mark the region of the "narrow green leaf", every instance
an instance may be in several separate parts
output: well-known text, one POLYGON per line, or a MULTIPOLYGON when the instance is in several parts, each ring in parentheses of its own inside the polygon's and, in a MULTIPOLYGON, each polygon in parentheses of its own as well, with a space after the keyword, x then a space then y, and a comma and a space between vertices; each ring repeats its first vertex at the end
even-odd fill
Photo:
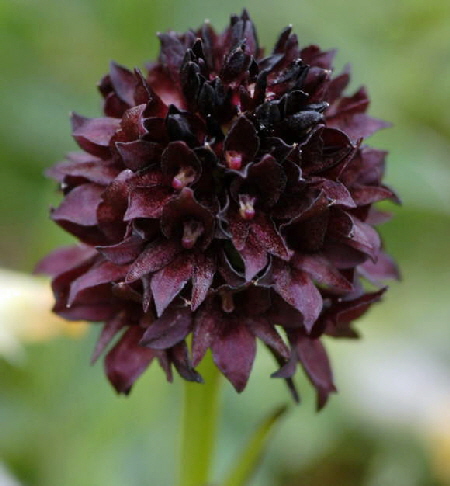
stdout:
POLYGON ((256 470, 262 458, 274 427, 287 410, 287 404, 279 407, 269 414, 254 432, 233 468, 227 479, 223 482, 222 486, 245 486, 251 478, 253 474, 256 470))

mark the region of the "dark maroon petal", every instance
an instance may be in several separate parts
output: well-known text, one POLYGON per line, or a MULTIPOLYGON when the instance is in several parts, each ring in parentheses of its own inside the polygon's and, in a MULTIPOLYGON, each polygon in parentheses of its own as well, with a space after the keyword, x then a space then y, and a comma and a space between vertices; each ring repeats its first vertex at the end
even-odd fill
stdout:
POLYGON ((150 305, 153 301, 153 297, 150 284, 151 283, 151 279, 150 275, 146 275, 141 278, 143 290, 142 297, 142 306, 144 313, 147 313, 149 309, 150 305))
POLYGON ((261 246, 265 248, 267 252, 283 259, 287 259, 291 256, 282 235, 276 230, 274 223, 269 218, 261 216, 257 216, 252 222, 251 227, 251 231, 255 236, 261 246))
POLYGON ((250 225, 248 221, 243 219, 239 214, 238 211, 230 210, 227 218, 229 225, 229 230, 231 234, 233 244, 237 250, 242 250, 244 247, 250 231, 250 225))
POLYGON ((122 265, 130 262, 136 259, 140 254, 145 242, 142 238, 136 235, 132 235, 116 245, 108 246, 98 246, 97 249, 103 256, 115 264, 122 265))
POLYGON ((262 199, 261 203, 267 207, 272 207, 277 202, 285 187, 286 183, 286 177, 283 169, 279 163, 270 155, 265 155, 260 162, 252 165, 249 170, 247 178, 251 184, 255 184, 262 199))
POLYGON ((128 205, 128 196, 131 188, 129 182, 133 174, 129 169, 121 172, 114 182, 110 184, 106 190, 102 194, 102 200, 97 209, 98 226, 112 242, 117 242, 123 239, 126 229, 126 225, 123 221, 123 217, 128 205))
POLYGON ((266 249, 261 244, 256 236, 252 232, 247 239, 243 248, 239 250, 239 252, 245 264, 245 280, 248 282, 252 280, 261 270, 265 268, 268 262, 268 258, 266 249))
POLYGON ((81 148, 94 155, 105 158, 110 154, 109 145, 111 138, 119 127, 120 121, 119 119, 111 118, 86 118, 74 113, 72 115, 72 120, 73 136, 81 148))
POLYGON ((201 376, 193 367, 191 361, 189 357, 188 349, 185 341, 182 341, 171 348, 168 352, 171 361, 174 365, 176 369, 180 376, 184 378, 185 380, 199 383, 203 383, 203 380, 201 376))
POLYGON ((192 323, 192 315, 189 307, 180 303, 176 304, 174 303, 164 311, 164 313, 149 326, 142 337, 140 344, 149 348, 156 349, 166 349, 171 347, 183 340, 190 331, 192 323))
POLYGON ((220 275, 226 283, 230 288, 238 288, 243 287, 245 283, 244 275, 235 268, 234 268, 226 254, 222 251, 219 255, 218 271, 220 275))
POLYGON ((143 122, 144 127, 146 132, 144 139, 152 142, 159 143, 162 145, 168 143, 168 135, 166 129, 165 118, 159 117, 153 116, 155 117, 146 118, 143 122))
POLYGON ((334 181, 328 180, 319 183, 318 186, 323 192, 329 201, 329 205, 336 205, 343 206, 347 208, 355 208, 356 206, 355 202, 352 195, 342 183, 334 181))
POLYGON ((211 287, 216 269, 216 265, 215 258, 211 254, 197 253, 194 258, 194 264, 192 278, 191 310, 194 311, 201 305, 206 298, 211 287))
POLYGON ((99 336, 97 340, 95 348, 91 357, 91 364, 95 363, 118 332, 124 327, 128 324, 128 321, 126 312, 121 312, 110 320, 105 323, 99 336))
POLYGON ((201 165, 199 160, 194 151, 189 148, 187 144, 181 141, 170 142, 169 144, 163 153, 161 159, 161 166, 163 173, 172 179, 183 169, 190 168, 194 174, 192 181, 188 183, 190 184, 197 181, 201 174, 201 165))
POLYGON ((291 267, 287 264, 282 262, 278 262, 274 269, 274 290, 289 304, 296 308, 303 316, 305 329, 310 332, 322 309, 322 299, 320 293, 317 289, 308 275, 302 271, 291 267))
POLYGON ((300 198, 297 196, 290 201, 290 207, 282 207, 279 213, 276 209, 273 213, 275 217, 280 217, 285 212, 285 217, 291 220, 281 226, 283 227, 295 223, 302 222, 323 214, 330 206, 330 201, 322 190, 318 191, 313 189, 313 191, 309 191, 300 198))
POLYGON ((119 308, 112 306, 110 302, 102 302, 97 304, 75 304, 69 308, 55 305, 52 310, 58 315, 63 318, 70 321, 79 321, 102 322, 112 319, 120 310, 119 308))
POLYGON ((312 339, 299 333, 296 337, 293 343, 297 352, 298 358, 311 382, 317 391, 317 409, 319 410, 324 407, 328 399, 330 393, 337 392, 333 380, 333 375, 326 351, 319 339, 312 339))
POLYGON ((65 221, 83 226, 93 226, 97 224, 97 208, 102 200, 101 197, 105 187, 92 183, 88 183, 75 188, 69 192, 58 208, 52 211, 52 219, 59 223, 65 221))
POLYGON ((344 97, 340 98, 338 102, 331 105, 327 111, 327 121, 335 117, 340 117, 346 115, 360 113, 364 113, 368 107, 369 101, 365 88, 361 86, 352 96, 344 97))
POLYGON ((331 262, 321 254, 314 254, 310 255, 297 253, 292 259, 291 262, 294 267, 307 273, 320 284, 328 286, 333 289, 343 292, 348 292, 352 290, 353 286, 331 262))
POLYGON ((120 155, 125 166, 126 167, 134 171, 140 170, 149 165, 158 161, 163 150, 159 144, 152 142, 148 142, 141 140, 136 140, 129 142, 116 142, 116 147, 120 155))
POLYGON ((181 36, 171 30, 169 33, 159 33, 158 37, 160 41, 161 48, 160 55, 160 62, 162 66, 164 66, 167 71, 174 80, 178 78, 180 67, 184 57, 187 47, 191 47, 195 39, 194 34, 190 32, 189 35, 181 36))
POLYGON ((95 249, 86 245, 79 244, 74 246, 64 247, 55 250, 41 260, 36 266, 34 272, 40 274, 45 274, 54 277, 86 262, 96 255, 95 249))
POLYGON ((379 130, 390 127, 392 125, 386 122, 361 113, 361 114, 339 116, 327 122, 329 126, 342 130, 348 135, 351 140, 357 140, 361 138, 367 138, 379 130))
POLYGON ((329 224, 329 211, 323 211, 323 212, 298 224, 294 224, 288 228, 287 235, 290 245, 299 251, 308 253, 317 252, 321 250, 326 242, 327 231, 329 224))
POLYGON ((291 350, 290 356, 287 362, 284 358, 278 355, 272 348, 268 348, 274 357, 280 367, 280 369, 275 372, 271 374, 271 378, 283 378, 291 395, 293 399, 296 404, 300 403, 300 396, 297 389, 296 385, 292 377, 295 373, 297 366, 298 359, 295 350, 291 350))
POLYGON ((120 118, 123 114, 129 107, 126 103, 121 100, 114 92, 111 92, 105 96, 103 107, 103 111, 106 116, 114 118, 120 118))
MULTIPOLYGON (((243 167, 253 160, 259 148, 259 139, 256 131, 253 125, 245 116, 241 116, 236 121, 228 133, 224 143, 224 148, 225 154, 230 153, 236 154, 237 156, 241 157, 241 166, 243 167)), ((241 167, 236 168, 238 171, 241 167)))
POLYGON ((137 83, 134 96, 135 105, 145 104, 146 106, 144 113, 146 117, 165 117, 167 113, 167 106, 149 85, 145 79, 141 71, 137 68, 135 68, 134 72, 137 79, 137 83))
POLYGON ((337 52, 335 49, 328 51, 323 51, 316 45, 309 45, 301 50, 300 56, 305 63, 312 65, 317 66, 323 69, 331 69, 333 61, 337 52))
POLYGON ((112 283, 111 291, 114 296, 124 300, 141 304, 143 299, 141 293, 137 290, 134 289, 131 285, 121 281, 117 283, 112 283))
POLYGON ((161 228, 165 236, 170 239, 178 236, 181 240, 183 224, 184 221, 195 220, 203 225, 203 232, 199 238, 197 245, 202 250, 206 249, 210 243, 214 235, 214 217, 211 211, 197 201, 191 188, 184 187, 178 196, 173 197, 165 206, 163 212, 161 220, 161 228))
POLYGON ((119 170, 111 164, 90 155, 90 160, 83 161, 74 160, 73 160, 69 153, 68 159, 54 166, 46 171, 46 176, 54 179, 60 182, 64 182, 68 180, 80 180, 84 182, 92 182, 102 185, 106 185, 110 183, 116 178, 119 173, 119 170))
POLYGON ((377 225, 383 224, 391 220, 393 216, 391 212, 378 210, 372 207, 369 210, 365 220, 364 221, 368 224, 376 226, 377 225))
POLYGON ((376 149, 366 146, 362 146, 358 152, 359 158, 359 166, 357 169, 357 181, 362 184, 378 184, 384 176, 386 157, 389 152, 376 149))
POLYGON ((364 146, 356 150, 353 158, 349 161, 340 173, 339 178, 347 187, 351 187, 359 185, 374 185, 378 186, 384 174, 385 168, 386 151, 377 150, 366 146, 364 146))
POLYGON ((169 383, 173 383, 172 361, 169 356, 169 350, 159 351, 161 350, 153 350, 153 351, 157 357, 160 366, 166 375, 166 378, 169 383))
POLYGON ((326 94, 326 101, 331 103, 341 96, 344 89, 348 86, 350 79, 350 67, 347 63, 342 72, 342 73, 332 79, 328 84, 326 94))
POLYGON ((132 282, 137 280, 144 276, 159 270, 170 263, 180 251, 181 249, 177 242, 169 241, 161 239, 150 244, 141 254, 131 266, 126 278, 126 282, 132 282))
POLYGON ((268 346, 274 350, 278 355, 288 359, 290 355, 289 350, 287 346, 284 342, 274 326, 270 324, 268 320, 262 317, 258 317, 260 318, 254 319, 250 318, 245 321, 247 325, 253 334, 264 342, 268 346))
POLYGON ((368 260, 361 265, 358 269, 363 276, 372 282, 376 283, 390 279, 399 280, 400 278, 400 274, 398 266, 392 257, 381 251, 380 251, 375 262, 368 260))
POLYGON ((266 315, 266 316, 273 325, 279 325, 286 329, 298 329, 303 327, 304 317, 296 308, 289 304, 281 297, 274 292, 271 296, 271 305, 266 315))
MULTIPOLYGON (((326 313, 326 317, 330 320, 331 324, 337 326, 349 323, 361 317, 369 308, 374 303, 380 301, 382 296, 387 289, 386 287, 374 292, 369 292, 364 294, 356 299, 338 302, 333 305, 326 313)), ((327 333, 333 335, 332 330, 332 325, 327 329, 327 333)))
POLYGON ((137 326, 131 326, 124 334, 118 342, 108 353, 105 358, 105 371, 110 382, 119 394, 128 394, 137 378, 146 370, 156 355, 155 351, 140 346, 139 342, 142 336, 143 330, 137 326))
POLYGON ((330 233, 333 237, 351 247, 368 255, 372 260, 376 260, 377 255, 379 251, 381 242, 378 233, 369 225, 360 221, 356 218, 347 213, 342 212, 338 213, 335 213, 332 221, 329 225, 330 233))
POLYGON ((307 144, 302 147, 302 169, 304 174, 318 174, 335 166, 347 157, 353 151, 353 147, 347 134, 340 130, 334 128, 326 127, 317 130, 310 139, 307 144))
POLYGON ((123 141, 127 142, 135 140, 147 134, 147 130, 144 126, 144 113, 146 109, 146 105, 141 105, 135 106, 129 109, 123 114, 121 124, 121 132, 119 132, 117 137, 118 141, 123 141))
POLYGON ((193 265, 192 258, 184 254, 181 254, 166 266, 157 272, 152 278, 151 283, 151 287, 158 317, 159 315, 160 317, 164 310, 183 288, 192 276, 193 270, 193 265))
POLYGON ((104 261, 94 266, 87 272, 79 277, 71 284, 68 302, 69 307, 81 293, 86 290, 102 284, 113 282, 124 279, 128 269, 128 266, 117 265, 108 261, 104 261))
POLYGON ((360 251, 345 244, 337 242, 327 242, 323 248, 323 254, 335 267, 341 270, 345 269, 354 268, 367 260, 367 255, 360 251))
POLYGON ((157 218, 161 217, 164 206, 173 197, 173 191, 166 187, 150 186, 152 187, 138 187, 134 188, 129 197, 129 206, 123 217, 124 221, 129 221, 138 218, 157 218))
POLYGON ((137 83, 134 75, 131 71, 124 67, 114 62, 110 62, 110 74, 111 82, 114 88, 115 92, 121 100, 130 106, 134 106, 134 96, 135 88, 137 83))
POLYGON ((252 367, 256 352, 256 343, 254 335, 248 331, 246 327, 236 322, 230 322, 229 324, 222 327, 220 334, 211 344, 212 353, 215 364, 231 383, 238 393, 243 391, 247 383, 252 367))
POLYGON ((354 199, 358 206, 372 204, 384 200, 390 200, 397 203, 401 203, 398 197, 393 191, 388 188, 384 186, 366 186, 358 185, 353 187, 351 191, 353 199, 354 199))
POLYGON ((212 299, 208 299, 204 305, 200 307, 195 317, 194 327, 192 335, 192 361, 194 366, 196 366, 201 362, 207 351, 211 346, 213 341, 218 338, 222 319, 221 315, 212 304, 212 299))

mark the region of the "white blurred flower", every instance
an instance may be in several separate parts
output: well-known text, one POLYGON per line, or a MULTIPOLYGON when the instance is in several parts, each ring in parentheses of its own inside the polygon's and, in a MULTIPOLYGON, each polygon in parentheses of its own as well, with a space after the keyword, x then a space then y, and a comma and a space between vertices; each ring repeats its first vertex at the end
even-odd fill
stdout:
POLYGON ((20 483, 15 479, 13 477, 1 462, 0 465, 0 486, 21 486, 21 483, 20 483))
POLYGON ((364 341, 352 355, 351 364, 344 353, 340 360, 338 373, 341 378, 342 399, 357 417, 366 423, 369 419, 379 431, 400 428, 412 430, 427 449, 435 476, 443 484, 450 485, 450 371, 447 361, 438 356, 415 336, 407 339, 402 335, 402 339, 392 336, 364 341))
POLYGON ((46 340, 64 333, 76 336, 85 332, 86 324, 82 323, 68 323, 51 312, 53 297, 48 280, 41 278, 4 269, 0 269, 0 356, 14 363, 20 362, 24 357, 23 343, 46 340))

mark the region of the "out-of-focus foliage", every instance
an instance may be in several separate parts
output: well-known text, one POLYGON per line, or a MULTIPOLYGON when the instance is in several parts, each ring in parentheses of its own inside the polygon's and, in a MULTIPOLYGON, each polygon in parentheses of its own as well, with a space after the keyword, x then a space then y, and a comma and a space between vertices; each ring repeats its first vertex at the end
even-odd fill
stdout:
MULTIPOLYGON (((450 484, 450 351, 450 303, 447 290, 450 277, 450 88, 450 3, 441 0, 379 1, 359 0, 310 2, 259 0, 240 1, 112 0, 1 0, 0 5, 0 91, 0 225, 0 266, 28 272, 44 253, 71 240, 47 220, 48 207, 59 200, 53 183, 42 178, 42 171, 76 146, 70 138, 68 111, 75 110, 87 116, 99 115, 100 103, 94 85, 107 70, 110 58, 133 68, 157 54, 156 30, 196 28, 207 15, 215 25, 224 26, 229 14, 247 7, 259 28, 261 43, 270 46, 278 30, 292 22, 301 42, 339 48, 337 65, 352 62, 354 85, 367 84, 373 102, 370 114, 394 122, 394 128, 374 136, 368 143, 390 150, 387 181, 398 190, 405 203, 394 221, 382 228, 389 249, 400 263, 405 282, 392 285, 386 301, 358 324, 365 339, 357 343, 329 342, 340 394, 316 417, 307 384, 300 382, 305 403, 291 412, 279 430, 253 486, 286 485, 441 486, 450 484)), ((104 379, 100 364, 93 368, 87 364, 97 330, 93 328, 86 338, 74 340, 66 337, 26 347, 27 360, 17 367, 0 358, 0 465, 0 482, 6 469, 26 486, 46 486, 174 484, 181 394, 179 384, 167 385, 156 366, 138 383, 130 398, 117 398, 104 379)), ((259 359, 247 390, 239 397, 225 384, 224 413, 215 476, 221 477, 241 444, 266 413, 289 398, 281 382, 267 378, 274 367, 268 356, 259 359)))

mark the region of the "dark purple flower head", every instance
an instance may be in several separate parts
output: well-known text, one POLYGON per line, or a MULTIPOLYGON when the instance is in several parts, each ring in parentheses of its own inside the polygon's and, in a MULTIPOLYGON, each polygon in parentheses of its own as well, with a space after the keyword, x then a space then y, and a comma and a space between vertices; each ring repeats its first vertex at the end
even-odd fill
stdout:
POLYGON ((319 408, 335 388, 322 336, 357 337, 351 323, 380 299, 385 289, 368 292, 362 282, 374 283, 399 276, 395 264, 382 250, 379 235, 373 226, 386 218, 372 206, 382 200, 398 201, 394 192, 381 183, 386 153, 364 145, 362 140, 388 124, 366 115, 369 101, 364 87, 350 95, 343 94, 349 80, 348 68, 338 75, 332 74, 333 51, 323 52, 316 45, 300 48, 290 26, 281 33, 272 52, 266 55, 259 45, 253 23, 245 10, 241 16, 232 16, 230 24, 220 35, 207 22, 196 31, 160 34, 161 52, 158 61, 148 65, 145 74, 111 63, 110 73, 98 85, 104 100, 104 117, 91 119, 76 114, 72 115, 73 135, 83 152, 72 154, 47 172, 60 183, 65 199, 52 213, 52 219, 81 242, 75 247, 59 249, 40 263, 38 270, 52 275, 56 302, 54 311, 68 319, 105 323, 93 356, 94 362, 115 339, 105 358, 106 375, 119 393, 128 393, 137 378, 155 358, 172 381, 172 367, 186 380, 202 381, 195 368, 210 348, 216 365, 239 392, 245 388, 255 358, 257 337, 270 349, 281 368, 272 375, 284 378, 296 397, 292 377, 299 362, 317 391, 319 408), (185 338, 192 335, 192 347, 189 351, 185 338))

